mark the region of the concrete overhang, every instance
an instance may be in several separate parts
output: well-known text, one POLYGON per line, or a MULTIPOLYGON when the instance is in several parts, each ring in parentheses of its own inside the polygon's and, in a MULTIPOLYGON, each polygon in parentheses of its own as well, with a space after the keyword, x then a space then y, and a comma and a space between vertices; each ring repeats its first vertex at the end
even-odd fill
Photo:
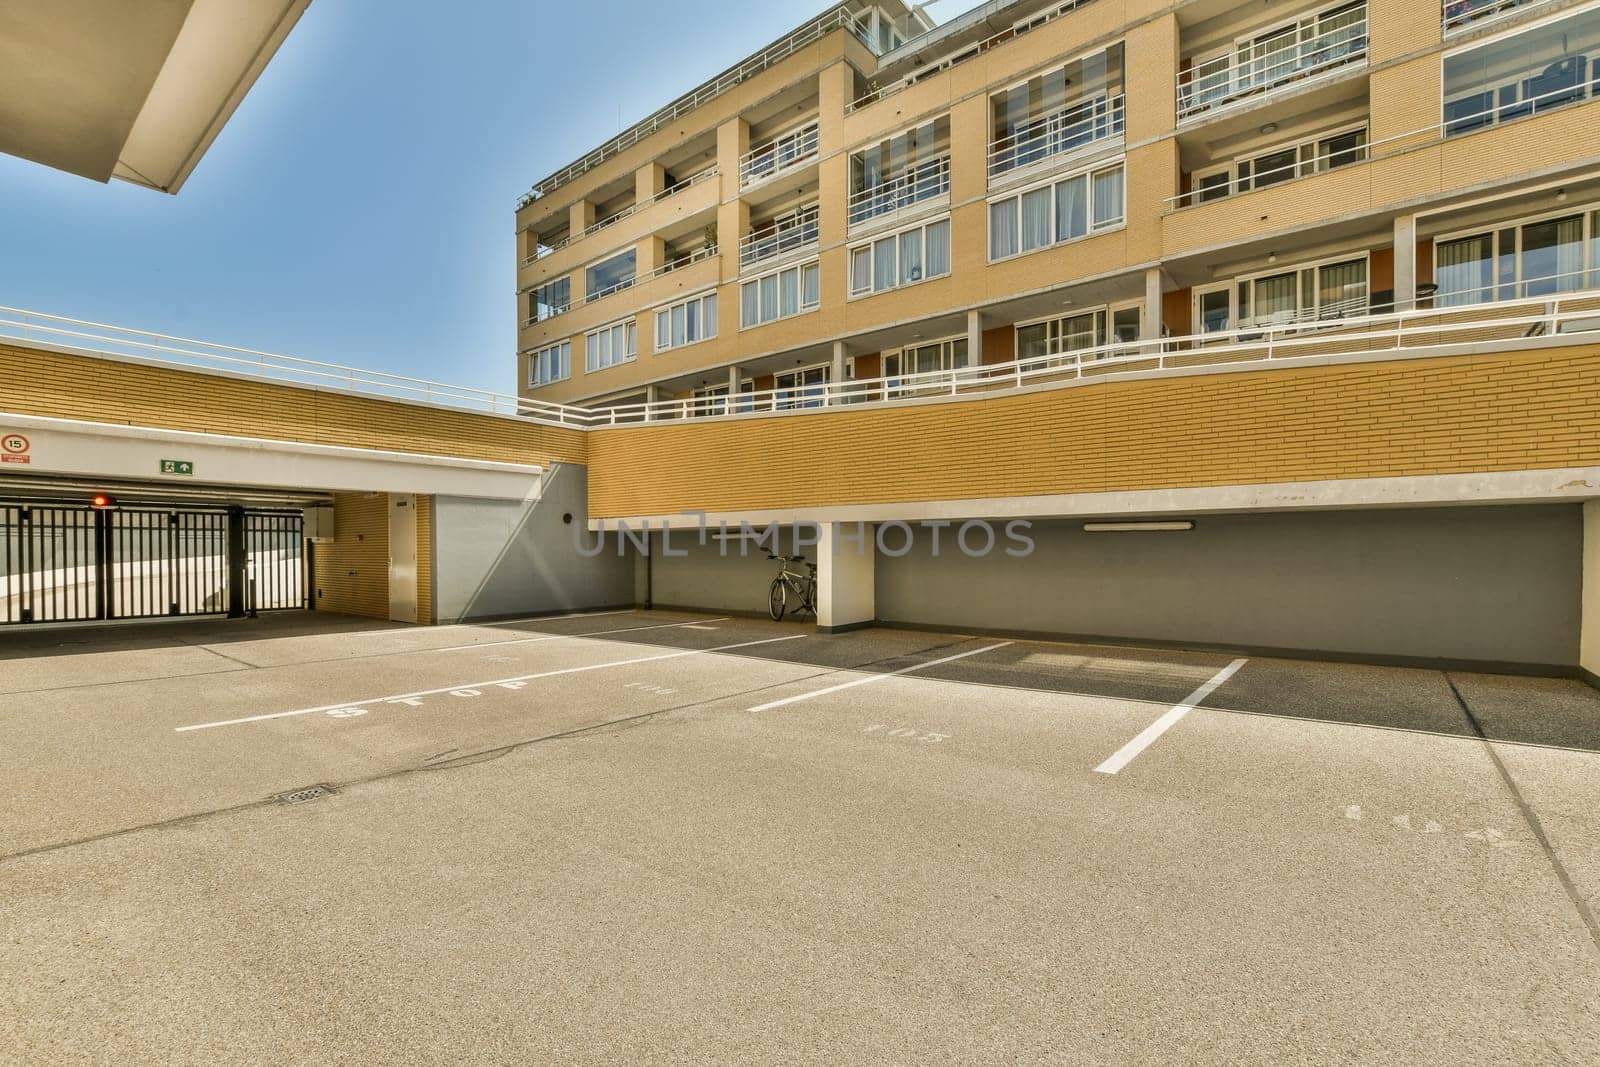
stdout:
POLYGON ((142 0, 117 3, 103 0, 0 0, 0 151, 102 182, 115 178, 171 193, 178 191, 309 4, 311 0, 142 0))
POLYGON ((0 432, 27 437, 26 462, 0 466, 0 493, 8 481, 14 491, 33 476, 100 479, 177 487, 201 482, 217 486, 326 493, 337 491, 418 493, 525 502, 539 498, 544 471, 538 466, 422 454, 355 448, 0 413, 0 432), (163 460, 180 460, 192 465, 187 475, 161 475, 163 460))

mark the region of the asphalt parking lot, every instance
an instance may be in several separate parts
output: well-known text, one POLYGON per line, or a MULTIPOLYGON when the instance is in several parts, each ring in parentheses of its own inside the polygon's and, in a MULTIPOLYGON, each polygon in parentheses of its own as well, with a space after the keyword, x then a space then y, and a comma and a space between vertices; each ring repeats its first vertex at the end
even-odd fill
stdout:
POLYGON ((0 634, 0 1061, 241 1062, 1600 1062, 1600 694, 1576 682, 884 630, 821 637, 805 625, 661 612, 618 612, 423 630, 328 616, 0 634), (274 798, 321 783, 333 794, 297 804, 274 798))

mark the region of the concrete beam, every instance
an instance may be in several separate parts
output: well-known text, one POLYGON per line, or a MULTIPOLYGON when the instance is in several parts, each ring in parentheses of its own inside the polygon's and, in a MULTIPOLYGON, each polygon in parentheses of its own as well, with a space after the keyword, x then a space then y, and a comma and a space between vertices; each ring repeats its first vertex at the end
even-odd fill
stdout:
POLYGON ((8 465, 0 474, 54 475, 84 479, 135 481, 181 487, 210 485, 291 490, 432 493, 488 499, 529 500, 539 497, 544 470, 537 466, 88 422, 0 413, 0 430, 22 434, 30 438, 29 465, 8 465), (162 460, 180 460, 192 463, 192 474, 162 475, 162 460))

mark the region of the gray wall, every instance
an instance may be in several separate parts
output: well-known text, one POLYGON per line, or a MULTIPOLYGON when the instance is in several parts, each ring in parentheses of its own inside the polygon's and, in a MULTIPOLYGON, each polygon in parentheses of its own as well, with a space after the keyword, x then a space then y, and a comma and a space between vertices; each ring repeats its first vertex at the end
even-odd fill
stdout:
POLYGON ((951 627, 1493 663, 1571 666, 1578 661, 1582 524, 1578 505, 1301 513, 1199 517, 1195 531, 1184 533, 1084 533, 1081 521, 1035 523, 1035 556, 971 559, 943 544, 940 558, 932 558, 925 534, 905 558, 878 557, 876 574, 877 618, 890 622, 951 627))
MULTIPOLYGON (((690 607, 710 610, 749 613, 766 613, 768 609, 769 587, 780 566, 767 559, 766 548, 738 540, 720 541, 713 534, 708 534, 706 546, 699 545, 698 531, 687 530, 671 534, 670 547, 673 553, 686 552, 684 557, 667 557, 660 532, 652 534, 651 573, 652 602, 658 607, 690 607), (739 556, 742 545, 748 555, 739 556), (720 554, 726 544, 727 556, 720 554)), ((784 551, 792 551, 790 539, 784 536, 784 551)), ((816 548, 807 549, 808 558, 816 559, 816 548)))
POLYGON ((573 533, 582 533, 585 548, 593 548, 597 536, 586 532, 587 471, 583 466, 563 465, 555 465, 545 478, 542 495, 534 504, 439 496, 435 498, 435 604, 439 622, 633 605, 634 601, 634 559, 617 557, 614 536, 606 535, 606 551, 591 559, 578 554, 573 533), (563 523, 563 514, 572 514, 572 524, 563 523))

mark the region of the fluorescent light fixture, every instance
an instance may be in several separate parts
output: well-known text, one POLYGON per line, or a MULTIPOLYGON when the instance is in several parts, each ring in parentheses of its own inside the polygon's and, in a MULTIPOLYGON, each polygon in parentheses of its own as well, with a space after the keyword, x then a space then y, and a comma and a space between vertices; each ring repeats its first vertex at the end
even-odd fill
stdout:
POLYGON ((1118 522, 1088 522, 1083 525, 1083 531, 1093 533, 1122 532, 1184 532, 1193 530, 1195 525, 1193 521, 1183 520, 1177 521, 1118 522))

